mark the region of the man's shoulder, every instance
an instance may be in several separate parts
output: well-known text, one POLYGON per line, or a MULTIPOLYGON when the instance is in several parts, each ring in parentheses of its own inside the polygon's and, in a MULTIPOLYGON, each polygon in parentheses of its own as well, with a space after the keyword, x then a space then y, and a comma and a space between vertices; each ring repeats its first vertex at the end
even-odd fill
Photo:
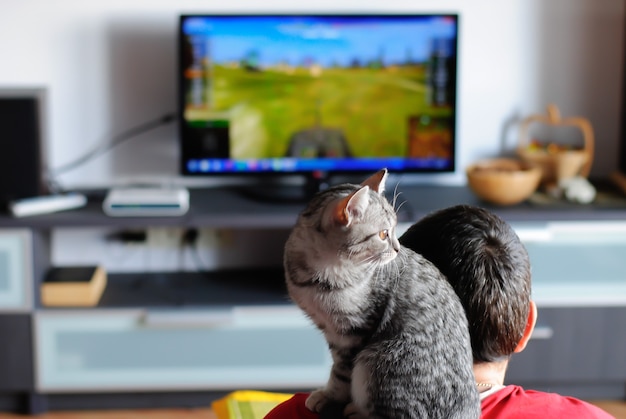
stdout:
POLYGON ((282 403, 277 406, 266 415, 264 419, 318 419, 319 415, 308 410, 305 405, 305 402, 308 396, 308 393, 296 393, 293 397, 282 403))
POLYGON ((519 418, 531 419, 536 418, 558 418, 565 417, 609 419, 614 417, 597 407, 581 400, 575 398, 552 393, 530 390, 526 390, 519 386, 510 385, 482 400, 482 419, 497 418, 508 418, 512 419, 519 418))

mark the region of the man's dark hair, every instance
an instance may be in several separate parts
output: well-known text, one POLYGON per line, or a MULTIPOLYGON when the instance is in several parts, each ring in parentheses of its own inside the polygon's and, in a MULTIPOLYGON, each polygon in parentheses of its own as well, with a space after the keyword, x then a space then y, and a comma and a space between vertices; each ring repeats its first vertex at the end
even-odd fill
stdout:
POLYGON ((412 226, 399 239, 402 244, 427 258, 446 276, 460 298, 468 319, 474 362, 492 362, 511 356, 524 333, 528 317, 531 292, 531 278, 529 257, 526 249, 510 225, 494 214, 484 209, 466 205, 458 205, 431 213, 412 226))

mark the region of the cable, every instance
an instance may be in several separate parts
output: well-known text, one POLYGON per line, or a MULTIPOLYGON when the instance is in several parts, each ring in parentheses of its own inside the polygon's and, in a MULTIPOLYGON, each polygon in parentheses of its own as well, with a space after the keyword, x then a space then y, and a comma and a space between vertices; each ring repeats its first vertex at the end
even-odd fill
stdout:
POLYGON ((56 183, 53 178, 77 168, 91 160, 119 145, 139 135, 170 123, 175 120, 176 115, 173 113, 169 113, 160 117, 136 126, 125 131, 113 137, 111 141, 100 145, 80 157, 53 170, 49 170, 46 176, 47 180, 50 185, 50 189, 53 190, 56 183))
POLYGON ((202 259, 199 246, 199 240, 200 232, 195 228, 190 228, 185 230, 181 239, 181 250, 189 249, 192 261, 195 265, 195 272, 201 274, 206 279, 213 282, 214 278, 210 272, 211 270, 202 259))

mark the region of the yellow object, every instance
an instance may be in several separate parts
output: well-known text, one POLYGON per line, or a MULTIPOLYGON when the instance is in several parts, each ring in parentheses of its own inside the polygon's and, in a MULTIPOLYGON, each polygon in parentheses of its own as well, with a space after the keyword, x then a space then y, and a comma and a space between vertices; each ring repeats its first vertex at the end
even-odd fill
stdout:
POLYGON ((41 301, 44 306, 79 307, 89 307, 97 305, 106 287, 107 281, 107 274, 103 267, 99 266, 86 266, 82 267, 64 267, 52 268, 41 286, 41 301))
POLYGON ((246 390, 242 390, 233 392, 221 399, 217 400, 212 403, 212 408, 218 419, 262 419, 277 405, 287 400, 293 396, 292 394, 276 393, 246 390))

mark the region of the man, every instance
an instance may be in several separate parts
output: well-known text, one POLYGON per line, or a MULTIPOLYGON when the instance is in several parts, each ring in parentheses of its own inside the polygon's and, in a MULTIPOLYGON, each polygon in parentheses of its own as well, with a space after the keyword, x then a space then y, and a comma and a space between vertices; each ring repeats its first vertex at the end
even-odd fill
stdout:
MULTIPOLYGON (((495 215, 481 208, 464 205, 459 205, 432 213, 413 225, 399 240, 403 245, 421 254, 435 264, 446 276, 459 296, 467 314, 474 361, 474 372, 478 389, 481 394, 482 418, 517 418, 524 419, 543 418, 613 418, 609 414, 592 405, 576 399, 556 394, 527 390, 515 385, 504 386, 504 379, 510 356, 523 350, 530 339, 537 317, 537 308, 531 297, 531 284, 530 261, 526 250, 511 226, 495 215)), ((265 419, 296 418, 314 419, 321 417, 307 410, 304 404, 307 394, 297 394, 293 398, 277 407, 267 415, 265 419)))

